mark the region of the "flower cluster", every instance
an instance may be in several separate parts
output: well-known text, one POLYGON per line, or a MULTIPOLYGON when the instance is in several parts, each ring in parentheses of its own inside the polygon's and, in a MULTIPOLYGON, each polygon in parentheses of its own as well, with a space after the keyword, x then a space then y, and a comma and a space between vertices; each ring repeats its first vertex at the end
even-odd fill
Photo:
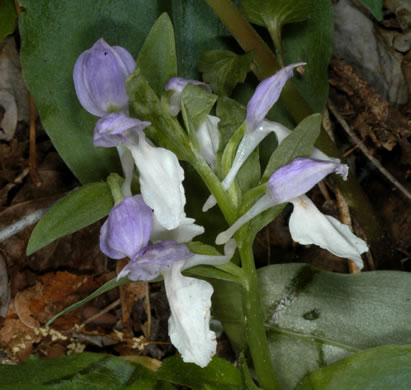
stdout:
MULTIPOLYGON (((335 218, 322 214, 304 194, 329 174, 336 173, 345 179, 349 173, 347 166, 315 149, 310 158, 299 158, 277 170, 268 180, 266 193, 228 229, 217 236, 216 244, 225 244, 224 256, 209 256, 193 254, 186 245, 205 230, 185 214, 184 172, 175 154, 169 150, 155 145, 146 136, 143 130, 152 124, 128 116, 128 99, 125 87, 126 78, 134 71, 135 63, 131 55, 123 48, 117 46, 111 47, 101 38, 93 47, 80 55, 74 67, 74 84, 80 102, 87 111, 99 117, 94 130, 94 145, 100 147, 115 147, 118 151, 125 178, 122 188, 123 197, 116 202, 101 230, 100 249, 113 260, 126 257, 131 260, 118 275, 118 279, 126 277, 132 280, 151 280, 162 274, 171 311, 169 322, 169 337, 186 362, 193 362, 204 368, 216 351, 215 335, 209 327, 212 286, 204 281, 184 276, 181 271, 199 264, 219 265, 228 262, 233 255, 236 245, 231 238, 239 228, 262 212, 276 205, 289 202, 295 206, 289 222, 290 231, 294 240, 303 244, 316 244, 338 256, 354 260, 358 267, 362 268, 361 254, 368 250, 366 244, 335 218), (131 184, 136 169, 142 194, 132 195, 131 184)), ((263 139, 271 132, 275 133, 280 144, 291 132, 280 124, 264 120, 267 113, 278 99, 284 85, 293 75, 293 69, 305 63, 290 64, 259 84, 247 107, 246 132, 239 145, 231 169, 222 182, 225 191, 229 189, 242 165, 263 139)), ((216 170, 217 152, 220 146, 219 118, 208 115, 196 132, 201 154, 212 169, 216 170)), ((166 84, 170 116, 178 116, 181 109, 181 93, 189 82, 210 92, 210 87, 202 82, 175 77, 166 84)), ((202 209, 206 211, 217 203, 211 195, 202 209)))
POLYGON ((135 63, 130 54, 123 48, 110 46, 101 38, 91 49, 81 54, 76 63, 73 76, 79 101, 88 112, 101 117, 97 122, 94 131, 94 145, 100 147, 117 147, 125 178, 122 188, 124 198, 115 205, 101 229, 100 238, 100 248, 109 258, 118 259, 127 257, 131 260, 118 275, 118 279, 127 277, 131 280, 151 280, 162 274, 171 311, 169 322, 170 338, 186 362, 193 362, 203 367, 208 364, 216 349, 215 334, 209 328, 212 286, 204 281, 183 276, 181 272, 185 269, 200 264, 223 264, 229 261, 235 249, 232 242, 225 246, 225 256, 204 256, 191 253, 185 244, 204 231, 203 227, 195 224, 193 219, 187 218, 184 209, 186 201, 183 185, 184 173, 175 154, 168 150, 154 145, 146 138, 143 130, 151 124, 128 116, 128 100, 125 88, 125 80, 134 71, 135 63), (138 170, 141 195, 132 195, 130 188, 135 166, 138 170))

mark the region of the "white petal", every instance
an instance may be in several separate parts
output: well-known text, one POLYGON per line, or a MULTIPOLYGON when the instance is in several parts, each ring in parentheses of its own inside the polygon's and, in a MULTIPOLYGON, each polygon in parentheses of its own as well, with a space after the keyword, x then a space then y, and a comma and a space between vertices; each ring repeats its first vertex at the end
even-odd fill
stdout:
POLYGON ((208 115, 205 121, 201 125, 197 132, 197 137, 200 145, 200 149, 201 153, 213 170, 215 170, 216 164, 216 155, 218 150, 220 138, 220 132, 219 134, 218 124, 220 120, 219 118, 214 116, 208 115))
POLYGON ((369 250, 365 242, 353 234, 348 227, 332 217, 321 213, 306 195, 293 199, 292 201, 294 208, 289 221, 289 226, 291 235, 294 241, 304 245, 311 244, 315 244, 339 257, 346 258, 353 260, 359 269, 363 269, 363 262, 361 258, 361 254, 369 250))
POLYGON ((139 133, 139 141, 138 145, 128 146, 131 152, 139 172, 139 177, 142 195, 145 202, 152 208, 159 223, 167 229, 173 229, 180 225, 181 221, 185 219, 184 206, 186 201, 184 190, 182 183, 184 179, 184 171, 180 165, 177 158, 173 152, 163 148, 152 146, 146 141, 143 133, 139 133))
POLYGON ((233 225, 230 226, 227 230, 220 233, 216 238, 216 244, 219 245, 225 244, 237 231, 239 229, 246 223, 261 213, 275 205, 269 196, 266 194, 257 200, 257 201, 248 211, 235 221, 233 225))
POLYGON ((153 223, 151 237, 151 242, 157 242, 169 240, 173 240, 179 243, 191 242, 193 238, 205 232, 202 226, 195 224, 195 220, 191 218, 184 218, 181 223, 177 228, 170 230, 165 229, 158 221, 154 215, 153 218, 153 223))
POLYGON ((262 129, 265 131, 274 132, 276 135, 278 144, 280 144, 286 137, 292 133, 292 131, 279 123, 266 120, 264 120, 261 124, 259 128, 257 128, 257 130, 262 129))
POLYGON ((213 288, 209 283, 202 280, 186 277, 180 273, 185 261, 180 261, 171 266, 168 270, 163 272, 167 297, 169 302, 171 313, 169 320, 169 335, 172 343, 178 350, 181 354, 184 362, 189 362, 194 363, 201 367, 207 366, 216 351, 216 334, 209 329, 210 318, 211 296, 213 292, 213 288))

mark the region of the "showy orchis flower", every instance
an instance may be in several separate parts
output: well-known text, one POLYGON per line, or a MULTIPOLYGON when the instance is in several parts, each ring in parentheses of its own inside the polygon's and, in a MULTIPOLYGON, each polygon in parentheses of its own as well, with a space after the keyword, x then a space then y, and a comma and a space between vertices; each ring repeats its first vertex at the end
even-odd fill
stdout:
MULTIPOLYGON (((224 256, 193 255, 185 244, 170 240, 154 244, 148 244, 152 222, 151 210, 144 202, 140 194, 130 198, 126 198, 111 210, 108 220, 102 227, 100 245, 103 252, 114 258, 120 258, 127 255, 131 260, 118 275, 118 279, 126 277, 133 281, 142 280, 151 280, 162 274, 164 278, 165 286, 171 312, 169 323, 169 332, 171 341, 180 352, 184 361, 194 363, 202 367, 207 365, 216 351, 216 336, 209 328, 212 286, 204 281, 183 276, 181 272, 185 269, 201 264, 217 265, 227 263, 231 258, 235 249, 235 242, 226 243, 224 256)), ((190 230, 186 225, 185 231, 190 230)))
POLYGON ((165 91, 172 91, 172 94, 170 95, 168 100, 169 104, 169 111, 170 115, 174 116, 178 115, 181 109, 181 94, 183 90, 187 84, 192 84, 200 87, 211 93, 212 92, 211 87, 207 84, 203 82, 196 80, 185 79, 181 77, 174 77, 169 80, 165 87, 165 91))
MULTIPOLYGON (((253 151, 266 136, 271 132, 275 132, 278 137, 284 138, 284 131, 285 127, 280 124, 274 122, 270 122, 268 127, 264 119, 270 109, 277 101, 285 84, 293 75, 293 69, 306 63, 296 63, 287 66, 281 69, 272 76, 262 81, 257 87, 255 92, 247 105, 246 123, 247 127, 246 132, 239 145, 231 168, 222 182, 224 189, 228 190, 232 184, 238 172, 244 163, 253 151)), ((215 198, 211 195, 203 206, 204 213, 216 204, 215 198)))
POLYGON ((77 96, 82 106, 93 115, 101 117, 108 113, 116 111, 128 112, 128 97, 125 88, 125 82, 128 77, 135 69, 135 62, 130 53, 124 48, 117 46, 110 46, 101 38, 95 43, 91 49, 87 50, 80 55, 75 64, 73 74, 74 83, 77 96))
POLYGON ((172 230, 179 226, 186 218, 184 208, 186 200, 183 185, 184 173, 175 154, 167 149, 153 146, 146 138, 142 129, 151 123, 143 122, 121 113, 111 113, 98 121, 94 131, 94 138, 96 146, 108 147, 113 146, 119 146, 119 141, 131 154, 132 160, 126 153, 123 168, 127 162, 127 167, 133 160, 138 169, 141 192, 145 202, 152 208, 159 223, 167 229, 172 230))
POLYGON ((242 216, 228 229, 217 236, 216 243, 221 244, 226 243, 238 229, 257 215, 274 206, 283 203, 290 202, 295 206, 289 222, 290 232, 293 240, 302 244, 314 244, 326 249, 337 256, 354 260, 359 269, 364 266, 360 255, 368 250, 366 243, 354 235, 347 227, 331 216, 323 215, 304 194, 330 173, 336 173, 346 179, 348 172, 348 166, 334 161, 326 161, 310 159, 295 159, 294 161, 278 169, 270 178, 267 185, 267 194, 262 197, 242 216))

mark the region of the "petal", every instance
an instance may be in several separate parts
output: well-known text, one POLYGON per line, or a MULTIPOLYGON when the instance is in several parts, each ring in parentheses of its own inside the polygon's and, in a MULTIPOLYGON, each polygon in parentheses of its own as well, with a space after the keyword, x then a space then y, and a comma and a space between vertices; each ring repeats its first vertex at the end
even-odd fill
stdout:
POLYGON ((259 199, 257 201, 251 208, 231 225, 226 231, 220 233, 216 238, 215 244, 220 245, 225 244, 244 224, 248 222, 255 217, 266 210, 274 206, 273 202, 270 196, 266 194, 259 199))
POLYGON ((191 218, 184 218, 178 227, 174 229, 170 230, 165 229, 158 221, 154 214, 153 216, 153 225, 151 237, 151 241, 155 242, 167 240, 173 240, 180 243, 189 242, 195 237, 203 233, 204 233, 204 227, 194 224, 195 220, 191 218))
POLYGON ((186 85, 189 83, 200 87, 211 93, 212 92, 211 88, 208 84, 195 80, 185 79, 181 77, 174 77, 169 80, 165 87, 166 91, 170 90, 174 92, 169 96, 169 111, 170 115, 175 116, 179 114, 181 107, 181 94, 186 85))
POLYGON ((184 179, 184 171, 180 165, 175 154, 168 150, 163 148, 151 146, 145 139, 144 134, 140 133, 138 145, 129 146, 140 175, 139 177, 142 196, 147 204, 152 208, 159 223, 168 230, 177 228, 185 218, 184 207, 186 201, 184 190, 182 183, 184 179))
POLYGON ((278 99, 285 84, 293 75, 293 68, 306 64, 301 62, 299 63, 291 64, 281 69, 272 76, 262 81, 257 87, 252 97, 249 101, 247 107, 247 116, 246 118, 248 131, 253 131, 261 124, 268 112, 278 99))
POLYGON ((152 223, 152 210, 145 204, 141 195, 125 198, 111 210, 108 218, 103 225, 100 232, 100 248, 103 253, 114 259, 120 259, 126 257, 133 258, 139 253, 142 248, 146 247, 150 238, 152 223))
POLYGON ((327 161, 303 158, 297 158, 290 163, 278 169, 270 178, 268 182, 268 192, 274 204, 278 204, 288 202, 292 199, 304 194, 308 191, 328 175, 334 172, 346 178, 348 174, 348 166, 334 161, 327 161))
POLYGON ((266 120, 265 119, 257 129, 258 130, 262 130, 268 132, 274 132, 277 138, 277 141, 279 145, 286 137, 292 133, 292 131, 279 123, 266 120))
POLYGON ((176 262, 189 258, 193 255, 187 247, 186 245, 177 243, 174 241, 166 241, 148 246, 141 251, 137 256, 129 262, 117 276, 117 280, 118 280, 126 276, 131 280, 135 281, 140 280, 151 280, 157 277, 163 271, 176 262))
POLYGON ((99 39, 92 48, 82 53, 76 62, 73 73, 73 76, 76 92, 80 102, 85 109, 94 115, 98 116, 102 116, 111 111, 127 111, 128 107, 128 98, 125 88, 125 82, 127 78, 135 68, 135 63, 131 55, 123 48, 109 46, 103 39, 99 39))
POLYGON ((216 166, 216 155, 219 147, 220 137, 220 133, 218 128, 219 118, 214 116, 208 115, 205 120, 197 131, 197 136, 200 146, 200 151, 203 156, 212 169, 215 170, 216 166))
POLYGON ((194 254, 189 258, 186 261, 182 269, 183 270, 199 265, 203 264, 204 265, 211 265, 215 266, 225 264, 229 262, 233 256, 237 245, 235 240, 230 240, 225 244, 224 249, 224 256, 212 256, 208 255, 194 254))
POLYGON ((181 261, 174 264, 170 269, 163 272, 167 297, 169 302, 171 313, 169 320, 169 333, 171 341, 181 354, 184 362, 189 362, 194 363, 201 367, 207 366, 216 351, 216 334, 209 329, 210 318, 211 296, 213 292, 213 288, 209 283, 202 280, 186 277, 180 273, 185 262, 181 261))
POLYGON ((363 262, 361 258, 361 254, 368 251, 366 243, 351 232, 348 226, 344 225, 334 218, 330 216, 322 214, 307 196, 302 196, 292 200, 294 208, 289 221, 289 226, 291 235, 294 241, 304 245, 315 244, 339 257, 346 258, 353 260, 359 269, 363 269, 363 262))
POLYGON ((128 143, 130 137, 135 132, 144 129, 152 124, 149 122, 141 121, 136 118, 132 118, 123 113, 111 113, 106 115, 97 121, 94 131, 93 142, 95 146, 106 147, 111 147, 120 145, 121 143, 125 144, 128 143))

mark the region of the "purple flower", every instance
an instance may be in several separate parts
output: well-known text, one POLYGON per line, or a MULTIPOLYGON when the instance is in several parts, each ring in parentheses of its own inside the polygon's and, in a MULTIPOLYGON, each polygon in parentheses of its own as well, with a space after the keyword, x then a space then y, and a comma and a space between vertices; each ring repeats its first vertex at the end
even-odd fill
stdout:
POLYGON ((131 280, 135 281, 140 280, 151 280, 159 276, 161 272, 168 268, 178 261, 185 260, 193 256, 193 255, 187 247, 186 245, 170 240, 147 246, 141 251, 138 256, 128 263, 118 275, 117 280, 118 280, 126 276, 131 280))
POLYGON ((341 175, 345 180, 348 173, 348 166, 334 161, 324 161, 305 158, 297 158, 290 163, 278 169, 270 178, 267 187, 268 193, 262 197, 242 216, 228 229, 217 236, 216 243, 219 245, 226 243, 239 228, 259 214, 276 205, 287 202, 292 202, 294 199, 308 191, 321 180, 329 174, 334 172, 341 175))
POLYGON ((327 161, 305 158, 297 158, 290 163, 278 169, 270 178, 268 182, 268 192, 273 204, 281 204, 306 193, 325 177, 334 172, 342 176, 346 180, 348 173, 348 166, 334 161, 327 161))
POLYGON ((248 131, 253 131, 261 124, 268 112, 278 99, 285 84, 293 75, 293 69, 298 66, 305 65, 305 63, 301 62, 299 63, 291 64, 281 69, 272 76, 262 81, 257 87, 252 97, 249 101, 247 107, 247 114, 246 119, 248 131))
POLYGON ((135 62, 130 53, 124 48, 117 46, 110 46, 101 38, 95 43, 91 49, 87 50, 80 55, 75 64, 73 74, 74 83, 77 96, 82 106, 93 115, 101 117, 108 113, 115 111, 128 111, 128 98, 125 87, 125 83, 128 76, 135 70, 135 62))
POLYGON ((132 197, 126 197, 111 210, 108 218, 101 228, 100 235, 100 248, 103 253, 114 259, 120 259, 126 257, 133 259, 147 246, 150 238, 152 227, 152 209, 146 205, 141 195, 137 195, 132 197))
POLYGON ((136 131, 139 131, 151 125, 150 122, 141 121, 135 118, 132 118, 123 113, 111 113, 106 115, 97 121, 94 131, 93 141, 95 146, 106 147, 112 147, 128 143, 128 139, 133 136, 136 131))
POLYGON ((360 255, 368 250, 366 243, 352 233, 348 227, 332 217, 321 213, 304 193, 308 191, 316 184, 329 174, 334 172, 346 179, 348 172, 348 166, 332 160, 320 160, 299 158, 277 170, 270 178, 267 185, 268 193, 264 195, 243 215, 228 229, 217 236, 216 243, 221 244, 227 242, 238 229, 258 215, 276 205, 290 201, 294 206, 289 222, 290 233, 294 241, 304 244, 315 244, 339 257, 348 258, 356 262, 359 269, 364 266, 360 255))
MULTIPOLYGON (((262 81, 257 87, 247 106, 247 114, 246 116, 247 130, 238 147, 231 168, 222 182, 224 189, 228 190, 234 181, 238 172, 253 151, 271 131, 284 138, 284 127, 278 123, 269 122, 269 126, 265 125, 268 123, 264 119, 268 112, 278 99, 285 84, 293 75, 293 69, 298 66, 306 64, 304 63, 295 63, 287 66, 281 69, 272 76, 262 81)), ((215 205, 217 201, 212 194, 205 203, 202 209, 203 212, 207 211, 215 205)))

